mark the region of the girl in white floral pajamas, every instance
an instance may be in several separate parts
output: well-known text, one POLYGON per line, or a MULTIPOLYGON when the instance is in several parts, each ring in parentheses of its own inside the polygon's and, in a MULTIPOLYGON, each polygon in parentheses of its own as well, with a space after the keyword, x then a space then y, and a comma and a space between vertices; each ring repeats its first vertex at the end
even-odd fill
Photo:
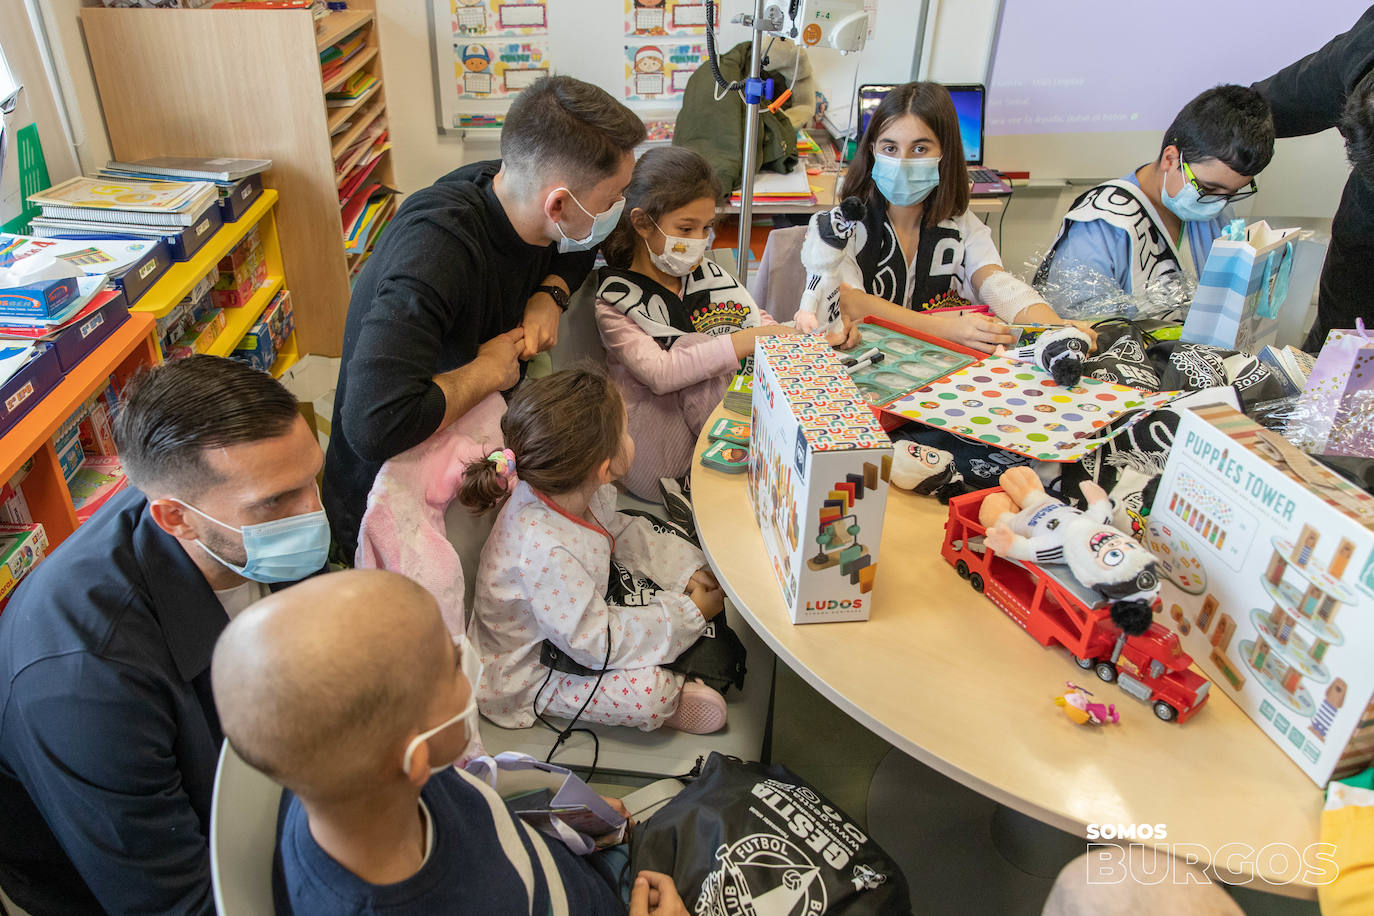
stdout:
POLYGON ((482 554, 476 580, 475 617, 469 629, 485 665, 477 693, 481 713, 503 727, 530 727, 539 715, 637 727, 645 731, 667 726, 695 733, 714 732, 725 725, 725 701, 714 689, 664 668, 694 643, 723 606, 723 594, 700 550, 678 535, 657 529, 649 520, 616 512, 616 481, 633 462, 634 444, 627 431, 624 405, 614 386, 598 373, 570 370, 524 383, 513 396, 501 425, 507 448, 469 466, 458 499, 477 511, 505 502, 482 554), (592 674, 568 674, 540 662, 546 643, 592 674))

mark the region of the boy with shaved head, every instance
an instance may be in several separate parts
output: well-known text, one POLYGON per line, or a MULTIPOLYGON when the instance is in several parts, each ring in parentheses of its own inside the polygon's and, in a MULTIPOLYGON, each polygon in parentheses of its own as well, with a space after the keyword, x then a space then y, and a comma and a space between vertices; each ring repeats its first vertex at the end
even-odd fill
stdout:
MULTIPOLYGON (((432 595, 411 581, 388 571, 360 570, 320 577, 271 596, 243 612, 226 629, 215 650, 211 673, 223 732, 242 758, 293 792, 281 826, 278 909, 298 914, 401 910, 418 912, 622 914, 626 909, 613 888, 617 876, 599 872, 595 858, 581 858, 519 821, 485 782, 452 766, 467 750, 476 732, 477 712, 472 688, 481 664, 469 643, 453 646, 432 595)), ((659 913, 672 913, 676 894, 668 880, 653 874, 636 883, 636 894, 646 900, 656 887, 659 913)))

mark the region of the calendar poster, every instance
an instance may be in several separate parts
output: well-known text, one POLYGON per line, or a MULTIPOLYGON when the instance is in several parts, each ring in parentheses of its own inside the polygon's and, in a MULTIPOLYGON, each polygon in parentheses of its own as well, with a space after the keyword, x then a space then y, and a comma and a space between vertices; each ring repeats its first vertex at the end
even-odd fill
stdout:
POLYGON ((625 45, 625 97, 627 101, 680 101, 689 78, 707 57, 704 43, 681 44, 659 43, 661 44, 625 45))
MULTIPOLYGON (((625 32, 627 36, 704 35, 706 20, 706 8, 704 0, 625 0, 625 32)), ((720 3, 715 6, 714 28, 718 29, 720 25, 720 3)))

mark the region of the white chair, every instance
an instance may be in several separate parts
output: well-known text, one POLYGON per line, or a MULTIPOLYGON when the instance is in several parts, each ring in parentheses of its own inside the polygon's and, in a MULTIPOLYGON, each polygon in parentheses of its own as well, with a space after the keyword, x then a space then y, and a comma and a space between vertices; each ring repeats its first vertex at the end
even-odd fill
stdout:
POLYGON ((275 911, 272 882, 273 859, 277 843, 277 823, 282 789, 268 777, 244 762, 226 739, 223 746, 213 788, 210 831, 210 849, 212 880, 216 908, 220 916, 260 916, 275 911))
POLYGON ((801 250, 807 229, 806 225, 776 229, 769 233, 763 254, 757 269, 751 276, 748 289, 756 303, 780 323, 794 318, 806 281, 806 272, 801 262, 801 250))

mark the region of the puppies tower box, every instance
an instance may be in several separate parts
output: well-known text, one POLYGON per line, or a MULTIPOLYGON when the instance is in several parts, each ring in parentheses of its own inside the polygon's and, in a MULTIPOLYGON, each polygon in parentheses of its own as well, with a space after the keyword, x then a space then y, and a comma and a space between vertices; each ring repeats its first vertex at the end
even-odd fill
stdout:
POLYGON ((1184 645, 1208 675, 1319 785, 1367 767, 1374 758, 1374 669, 1368 662, 1374 647, 1374 498, 1315 462, 1285 440, 1224 405, 1183 413, 1147 525, 1146 543, 1160 560, 1163 604, 1184 645))
POLYGON ((756 344, 748 489, 768 555, 794 623, 867 620, 874 586, 892 457, 892 444, 832 349, 819 338, 810 335, 763 337, 756 344))

